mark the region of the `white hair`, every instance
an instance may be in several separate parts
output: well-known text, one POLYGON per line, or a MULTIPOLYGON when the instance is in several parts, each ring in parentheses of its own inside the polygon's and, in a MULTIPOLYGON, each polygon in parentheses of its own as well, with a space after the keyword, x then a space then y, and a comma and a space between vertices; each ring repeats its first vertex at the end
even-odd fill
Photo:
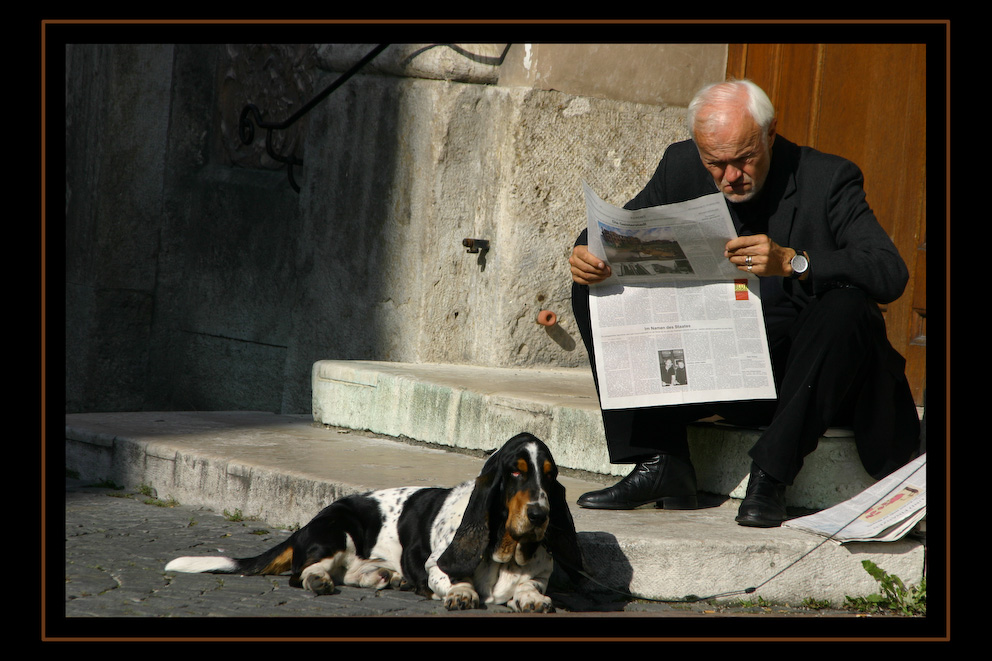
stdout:
POLYGON ((770 127, 775 118, 774 108, 766 93, 758 86, 750 80, 732 80, 710 84, 704 87, 697 93, 688 106, 687 121, 690 134, 695 137, 697 128, 703 128, 709 123, 719 120, 725 113, 707 112, 699 112, 705 108, 719 105, 725 107, 737 105, 753 119, 759 127, 762 137, 766 139, 770 127))

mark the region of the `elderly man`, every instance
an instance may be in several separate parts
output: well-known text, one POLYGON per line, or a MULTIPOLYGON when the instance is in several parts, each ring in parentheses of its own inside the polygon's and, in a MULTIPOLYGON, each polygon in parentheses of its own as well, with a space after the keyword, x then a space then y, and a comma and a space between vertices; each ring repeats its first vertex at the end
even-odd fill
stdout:
MULTIPOLYGON (((692 139, 669 146, 647 186, 626 205, 628 210, 678 202, 719 191, 724 195, 739 236, 727 243, 724 256, 740 269, 759 275, 762 306, 779 399, 602 411, 611 463, 635 463, 633 472, 612 487, 582 495, 577 503, 586 508, 629 509, 650 503, 667 508, 696 507, 696 480, 688 449, 686 424, 716 414, 733 423, 766 427, 750 452, 752 463, 748 486, 736 520, 741 526, 778 527, 786 518, 785 493, 828 425, 853 425, 859 453, 867 472, 878 479, 912 459, 919 445, 919 420, 905 374, 905 361, 889 344, 877 302, 891 302, 901 295, 909 278, 906 266, 866 202, 860 169, 847 160, 793 144, 777 134, 775 112, 765 93, 750 81, 733 81, 706 86, 690 104, 687 117, 692 139)), ((573 309, 596 374, 589 315, 588 286, 610 277, 610 267, 588 251, 585 231, 576 241, 570 261, 573 283, 573 309)))

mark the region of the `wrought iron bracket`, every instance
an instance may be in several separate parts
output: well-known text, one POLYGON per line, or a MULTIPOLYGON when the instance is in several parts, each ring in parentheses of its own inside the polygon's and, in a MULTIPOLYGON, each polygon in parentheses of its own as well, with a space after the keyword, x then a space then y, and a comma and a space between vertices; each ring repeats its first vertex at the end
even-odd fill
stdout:
POLYGON ((302 166, 303 160, 293 155, 284 156, 276 152, 272 145, 272 131, 284 130, 291 126, 364 67, 387 48, 390 44, 380 44, 290 117, 280 122, 269 122, 263 121, 261 112, 255 104, 247 104, 242 111, 239 123, 239 135, 243 144, 248 145, 253 142, 255 134, 255 126, 266 130, 266 152, 273 160, 286 164, 289 183, 297 193, 301 191, 293 175, 293 166, 302 166))

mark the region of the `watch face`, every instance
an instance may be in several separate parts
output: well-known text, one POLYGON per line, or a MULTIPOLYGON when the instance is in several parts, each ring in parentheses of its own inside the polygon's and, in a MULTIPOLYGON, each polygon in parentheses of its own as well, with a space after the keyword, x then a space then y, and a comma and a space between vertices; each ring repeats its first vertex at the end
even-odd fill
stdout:
POLYGON ((800 274, 805 272, 808 267, 808 260, 803 254, 797 254, 792 258, 791 263, 792 267, 795 272, 800 274))

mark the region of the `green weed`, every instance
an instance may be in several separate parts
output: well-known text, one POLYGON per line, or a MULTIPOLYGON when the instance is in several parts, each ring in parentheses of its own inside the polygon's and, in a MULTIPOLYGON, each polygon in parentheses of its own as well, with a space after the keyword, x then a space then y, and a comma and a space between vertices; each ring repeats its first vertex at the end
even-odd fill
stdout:
POLYGON ((862 564, 866 571, 879 583, 880 593, 863 597, 845 597, 849 606, 860 612, 876 612, 891 611, 904 615, 926 615, 926 577, 922 577, 920 585, 907 587, 899 577, 887 573, 869 560, 864 560, 862 564))

